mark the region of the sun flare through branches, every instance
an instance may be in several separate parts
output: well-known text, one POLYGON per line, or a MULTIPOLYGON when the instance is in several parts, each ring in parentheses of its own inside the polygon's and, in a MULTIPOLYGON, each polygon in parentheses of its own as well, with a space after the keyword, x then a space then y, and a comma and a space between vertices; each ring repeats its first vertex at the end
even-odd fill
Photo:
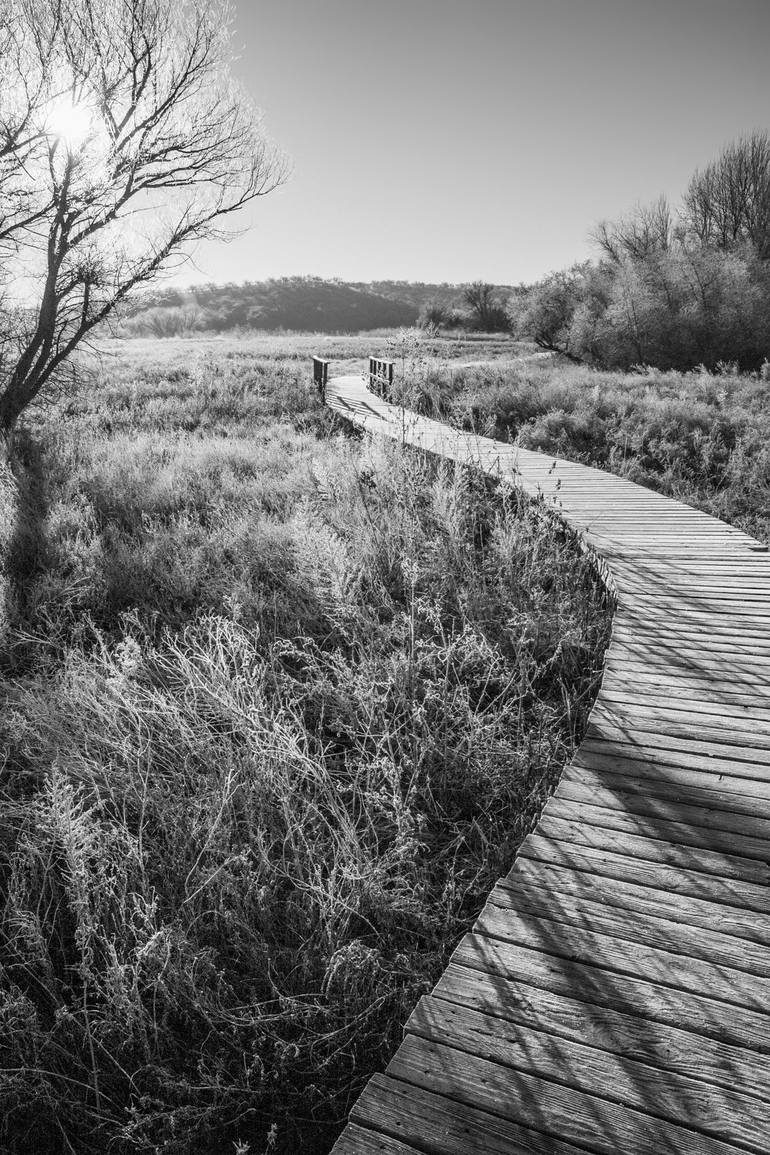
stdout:
POLYGON ((49 136, 62 142, 66 150, 71 153, 80 149, 94 133, 97 126, 97 120, 93 110, 85 104, 66 96, 54 100, 45 119, 45 130, 49 136))
POLYGON ((287 163, 263 130, 258 112, 230 75, 230 25, 226 0, 4 0, 0 31, 0 436, 8 441, 19 416, 47 385, 61 378, 77 348, 138 285, 153 278, 175 253, 184 257, 199 240, 221 232, 222 225, 243 206, 285 181, 287 163))

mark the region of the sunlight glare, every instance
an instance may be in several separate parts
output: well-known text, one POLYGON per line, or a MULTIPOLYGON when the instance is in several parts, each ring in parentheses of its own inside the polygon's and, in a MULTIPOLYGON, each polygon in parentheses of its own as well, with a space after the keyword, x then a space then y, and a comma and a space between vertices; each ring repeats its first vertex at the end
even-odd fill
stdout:
POLYGON ((46 129, 49 134, 61 140, 67 150, 73 152, 80 148, 91 132, 94 124, 92 111, 84 105, 76 103, 67 97, 59 100, 52 106, 46 121, 46 129))

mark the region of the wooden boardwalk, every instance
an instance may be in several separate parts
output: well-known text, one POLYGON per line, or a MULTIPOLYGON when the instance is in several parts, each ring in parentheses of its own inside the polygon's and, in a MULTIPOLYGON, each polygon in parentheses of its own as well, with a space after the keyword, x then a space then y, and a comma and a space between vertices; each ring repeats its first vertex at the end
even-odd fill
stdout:
POLYGON ((355 1106, 333 1155, 579 1154, 652 1155, 669 1152, 703 1155, 770 1151, 770 889, 770 558, 761 544, 714 518, 607 473, 462 433, 388 406, 366 390, 360 377, 339 377, 328 382, 326 402, 358 425, 515 480, 528 494, 539 495, 582 535, 599 559, 618 600, 605 672, 585 739, 511 870, 496 886, 471 933, 464 937, 431 996, 422 998, 405 1027, 405 1039, 383 1075, 374 1076, 355 1106))

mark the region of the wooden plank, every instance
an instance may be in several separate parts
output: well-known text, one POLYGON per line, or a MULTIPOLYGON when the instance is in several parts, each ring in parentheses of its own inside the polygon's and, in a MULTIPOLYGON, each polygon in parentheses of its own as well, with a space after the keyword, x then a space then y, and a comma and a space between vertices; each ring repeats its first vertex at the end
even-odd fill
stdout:
POLYGON ((555 808, 572 806, 580 813, 585 813, 587 826, 611 826, 618 830, 639 831, 649 838, 679 844, 687 855, 696 847, 713 850, 724 863, 724 876, 733 877, 727 859, 734 856, 741 865, 740 869, 749 868, 748 859, 757 859, 753 867, 770 862, 768 847, 770 840, 770 813, 744 813, 742 806, 733 812, 721 806, 711 808, 700 794, 690 799, 684 795, 669 797, 626 792, 603 784, 603 776, 570 766, 546 805, 544 817, 554 812, 555 808))
POLYGON ((630 516, 606 517, 576 512, 572 509, 565 509, 564 514, 574 526, 578 527, 591 537, 602 538, 652 537, 657 540, 671 539, 679 542, 684 537, 715 538, 722 539, 722 530, 709 524, 705 517, 701 518, 685 515, 666 515, 659 511, 651 511, 645 515, 635 514, 630 516))
POLYGON ((393 1077, 431 1091, 449 1086, 454 1101, 493 1112, 565 1141, 580 1144, 590 1135, 591 1150, 611 1155, 626 1151, 639 1155, 659 1155, 663 1152, 674 1152, 678 1155, 735 1155, 736 1147, 716 1139, 597 1096, 582 1093, 554 1082, 492 1063, 444 1045, 408 1035, 389 1066, 388 1073, 393 1077))
POLYGON ((568 496, 562 507, 562 515, 582 522, 590 532, 610 534, 618 528, 636 536, 648 534, 654 538, 675 533, 680 526, 687 535, 707 535, 729 540, 745 540, 743 531, 712 519, 706 514, 687 508, 670 510, 663 506, 654 506, 632 503, 611 509, 606 506, 603 512, 596 504, 578 502, 568 496))
POLYGON ((594 498, 591 491, 586 491, 579 499, 575 488, 571 486, 572 491, 562 503, 561 512, 574 518, 579 517, 592 527, 600 528, 617 525, 627 526, 633 530, 649 529, 654 533, 664 531, 673 526, 683 525, 690 529, 701 528, 732 535, 742 535, 743 531, 727 524, 717 522, 707 514, 686 506, 669 508, 663 501, 656 504, 648 501, 624 500, 622 505, 611 506, 607 504, 605 491, 604 507, 601 503, 601 497, 594 498))
MULTIPOLYGON (((550 862, 527 855, 520 856, 501 884, 510 890, 514 906, 521 885, 549 890, 558 895, 558 903, 563 907, 566 895, 582 911, 586 910, 585 901, 597 902, 620 910, 680 923, 690 928, 698 928, 766 946, 770 946, 770 916, 767 911, 767 895, 763 911, 731 904, 723 892, 723 902, 704 896, 704 888, 696 895, 671 890, 653 882, 654 864, 650 864, 644 884, 628 877, 620 879, 601 870, 601 855, 574 855, 580 865, 573 865, 567 847, 560 862, 550 862)), ((708 876, 704 880, 714 892, 714 879, 708 876)), ((626 919, 627 923, 636 924, 636 919, 626 919)))
MULTIPOLYGON (((584 536, 601 550, 604 543, 616 544, 641 543, 646 549, 650 546, 666 546, 673 545, 679 548, 684 543, 709 545, 715 543, 720 543, 725 539, 743 544, 744 540, 739 531, 726 532, 720 528, 703 525, 698 526, 686 523, 679 526, 672 522, 669 526, 660 523, 657 528, 632 525, 607 528, 590 524, 583 528, 584 536)), ((569 512, 564 515, 569 521, 569 512)))
MULTIPOLYGON (((665 556, 674 562, 694 560, 702 561, 725 561, 731 558, 762 557, 767 551, 767 545, 747 536, 740 536, 741 530, 738 537, 725 533, 717 540, 696 548, 685 544, 678 548, 672 546, 665 556)), ((621 550, 612 543, 608 543, 603 550, 604 555, 609 559, 617 558, 626 562, 640 558, 643 563, 650 561, 655 562, 656 558, 649 546, 642 543, 626 544, 621 550)), ((616 495, 612 495, 611 500, 617 500, 616 495)))
POLYGON ((698 766, 704 764, 733 766, 737 762, 745 764, 747 774, 770 778, 769 761, 770 739, 756 734, 756 743, 747 744, 739 735, 733 735, 733 741, 725 742, 718 736, 703 736, 703 731, 693 727, 687 733, 678 735, 667 729, 635 729, 607 720, 594 713, 588 727, 584 744, 588 749, 597 748, 601 744, 605 749, 638 752, 653 758, 658 750, 667 758, 676 757, 676 764, 698 766))
POLYGON ((652 581, 663 582, 670 576, 673 580, 703 579, 707 578, 717 580, 721 578, 740 580, 741 575, 747 575, 753 579, 767 580, 770 576, 770 556, 766 553, 757 553, 751 551, 737 570, 733 562, 729 562, 695 557, 691 559, 634 559, 633 561, 622 558, 614 559, 613 570, 617 579, 623 581, 626 577, 637 580, 647 578, 652 581))
POLYGON ((652 639, 664 631, 669 643, 675 643, 678 638, 722 641, 734 638, 739 644, 756 642, 757 638, 766 639, 767 631, 757 629, 756 625, 729 615, 706 614, 701 616, 701 620, 691 620, 684 617, 676 617, 669 612, 656 612, 654 608, 641 608, 627 601, 619 604, 613 624, 632 629, 639 638, 652 639))
POLYGON ((644 817, 584 804, 579 806, 559 799, 551 799, 534 833, 528 836, 518 851, 519 855, 557 863, 592 861, 603 864, 609 876, 639 881, 643 885, 656 883, 679 893, 722 901, 765 913, 769 905, 767 886, 770 882, 770 843, 761 842, 756 858, 745 857, 746 846, 736 848, 734 835, 724 834, 725 851, 718 850, 718 832, 657 819, 645 823, 644 817), (731 852, 740 848, 743 857, 731 852))
POLYGON ((633 660, 649 662, 655 668, 672 661, 682 664, 701 664, 707 662, 715 667, 726 664, 757 671, 763 677, 768 677, 770 662, 770 641, 762 642, 747 639, 745 645, 734 633, 723 635, 715 634, 706 639, 670 633, 666 636, 650 637, 637 632, 634 637, 626 631, 614 629, 612 635, 618 654, 633 660))
MULTIPOLYGON (((620 1010, 583 1000, 584 990, 564 993, 530 985, 523 981, 501 981, 498 977, 451 963, 434 988, 433 997, 476 1010, 493 1017, 511 1022, 529 1030, 549 1033, 655 1066, 670 1073, 709 1083, 742 1087, 746 1094, 765 1100, 768 1059, 752 1050, 705 1037, 693 1030, 682 1029, 646 1019, 635 1004, 620 1010)), ((406 1029, 415 1030, 411 1018, 406 1029)))
POLYGON ((744 575, 738 580, 730 582, 725 578, 716 578, 710 581, 691 579, 687 581, 674 577, 667 581, 653 582, 648 579, 641 583, 633 583, 626 579, 618 576, 613 569, 613 578, 616 589, 622 593, 624 602, 633 607, 638 594, 649 597, 661 595, 662 599, 671 598, 675 595, 683 602, 689 602, 692 596, 710 600, 717 596, 722 600, 759 600, 767 598, 768 577, 752 579, 749 575, 744 575))
POLYGON ((375 1075, 351 1112, 351 1119, 386 1133, 392 1133, 430 1155, 583 1155, 587 1149, 563 1142, 480 1109, 476 1105, 457 1103, 444 1095, 387 1076, 375 1075))
MULTIPOLYGON (((705 741, 711 739, 732 746, 748 746, 758 749, 770 749, 770 715, 766 720, 756 714, 745 716, 721 713, 699 713, 669 701, 669 706, 649 704, 645 701, 625 701, 620 705, 606 701, 604 695, 599 695, 591 712, 587 732, 610 725, 632 735, 645 733, 664 734, 705 741)), ((712 705, 712 711, 719 708, 712 705)))
POLYGON ((709 677, 687 676, 668 669, 665 673, 649 669, 618 669, 611 661, 606 664, 602 687, 612 691, 636 686, 643 694, 648 688, 659 692, 665 686, 670 699, 676 698, 709 697, 714 704, 739 705, 755 703, 764 708, 770 707, 770 689, 757 684, 727 679, 719 681, 709 677))
MULTIPOLYGON (((499 906, 509 896, 501 889, 494 891, 474 926, 474 933, 519 944, 527 943, 544 952, 583 961, 600 960, 603 969, 625 975, 651 978, 656 984, 676 987, 683 991, 706 989, 718 1000, 759 1012, 766 1010, 770 991, 767 975, 745 970, 735 964, 743 961, 741 951, 721 949, 719 963, 697 956, 697 937, 687 936, 677 924, 657 926, 649 919, 636 932, 628 920, 613 915, 612 910, 590 909, 583 918, 572 913, 572 905, 565 902, 561 915, 556 902, 547 907, 548 896, 542 895, 542 904, 537 913, 525 907, 536 907, 541 895, 518 895, 518 908, 499 906)), ((768 959, 759 960, 758 969, 767 971, 768 959)))
POLYGON ((770 954, 761 942, 752 941, 735 933, 738 916, 728 921, 729 907, 724 907, 716 930, 703 926, 695 907, 689 920, 672 895, 666 907, 661 892, 659 912, 653 912, 650 888, 638 887, 638 893, 631 892, 630 884, 616 883, 597 874, 593 888, 589 876, 574 871, 572 880, 568 881, 569 869, 553 866, 549 872, 543 863, 542 876, 562 871, 562 888, 558 891, 543 881, 533 881, 523 868, 517 875, 494 888, 476 924, 476 930, 488 925, 504 936, 505 916, 512 911, 522 918, 528 915, 609 937, 621 942, 657 949, 677 956, 680 969, 686 970, 689 960, 698 960, 742 974, 731 976, 734 989, 755 992, 755 980, 770 993, 770 954), (627 887, 624 904, 620 903, 621 889, 627 887), (730 932, 723 930, 724 922, 729 922, 730 932))
POLYGON ((647 672, 657 680, 694 680, 699 682, 705 680, 718 691, 720 684, 735 685, 743 690, 748 689, 752 696, 767 697, 770 693, 770 674, 766 665, 756 660, 757 656, 741 655, 734 652, 728 657, 722 655, 711 657, 708 651, 701 651, 698 659, 680 649, 656 653, 655 659, 647 660, 646 654, 631 650, 619 641, 617 646, 605 659, 605 669, 624 671, 631 685, 647 672))
MULTIPOLYGON (((633 590, 623 599, 622 612, 623 619, 630 621, 648 620, 650 629, 660 629, 663 623, 670 623, 673 629, 685 629, 690 628, 683 614, 690 609, 706 617, 712 616, 713 626, 728 630, 745 624, 737 616, 734 622, 731 615, 725 615, 720 621, 721 615, 711 611, 711 606, 690 606, 688 597, 677 596, 676 589, 666 592, 652 586, 646 595, 633 590)), ((616 588, 622 592, 625 587, 622 579, 617 579, 616 588)), ((614 573, 614 568, 611 560, 608 561, 610 571, 614 573)), ((737 560, 734 564, 736 569, 741 569, 741 563, 737 560)))
MULTIPOLYGON (((761 631, 757 631, 757 639, 767 644, 770 633, 764 611, 768 601, 767 591, 755 594, 753 590, 729 590, 718 596, 705 590, 700 593, 682 592, 678 599, 681 610, 693 613, 702 612, 718 612, 720 617, 724 617, 725 625, 733 626, 734 621, 740 621, 747 613, 764 618, 765 626, 761 631)), ((637 605, 641 603, 634 590, 620 584, 615 584, 615 593, 622 605, 637 605)), ((659 605, 664 606, 667 604, 662 597, 659 605)))
POLYGON ((766 589, 770 576, 770 564, 767 554, 762 554, 762 562, 721 563, 710 561, 699 563, 695 560, 675 559, 652 559, 649 565, 637 560, 627 566, 620 560, 615 560, 612 565, 614 580, 620 585, 635 588, 645 584, 655 590, 687 589, 690 585, 709 585, 739 588, 743 585, 759 589, 766 589))
POLYGON ((676 613, 680 622, 697 621, 705 623, 717 616, 728 614, 737 619, 739 625, 751 625, 760 633, 766 635, 770 625, 770 607, 764 602, 737 604, 725 599, 688 597, 684 599, 652 593, 647 595, 634 594, 632 602, 635 613, 642 615, 646 609, 659 615, 668 611, 676 613))
POLYGON ((410 1019, 408 1032, 436 1045, 450 1039, 452 1048, 502 1068, 513 1068, 516 1078, 520 1072, 636 1110, 651 1117, 651 1130, 655 1131, 664 1120, 719 1139, 727 1139, 765 1154, 770 1124, 770 1106, 765 1102, 736 1092, 729 1084, 745 1072, 725 1070, 720 1086, 707 1085, 682 1073, 672 1082, 669 1073, 643 1061, 567 1038, 544 1029, 523 1031, 516 1025, 473 1009, 424 996, 410 1019))
POLYGON ((373 1131, 356 1124, 349 1124, 337 1141, 334 1147, 334 1155, 420 1155, 420 1150, 396 1139, 377 1131, 373 1131))
POLYGON ((770 577, 770 568, 766 567, 764 571, 748 571, 742 567, 733 567, 732 573, 715 573, 711 570, 686 573, 679 569, 668 566, 661 573, 645 572, 639 565, 628 571, 614 565, 612 573, 617 584, 630 592, 637 591, 642 593, 655 592, 666 594, 676 591, 685 596, 691 592, 722 593, 744 593, 748 591, 766 596, 770 577))
POLYGON ((652 560, 660 559, 675 564, 692 560, 731 561, 740 565, 747 556, 764 556, 768 546, 753 543, 749 540, 738 544, 731 542, 721 542, 717 545, 709 545, 686 543, 668 546, 645 542, 621 543, 606 542, 596 549, 611 567, 617 558, 626 561, 638 559, 642 563, 652 560))
MULTIPOLYGON (((637 524, 633 527, 622 522, 604 523, 572 516, 567 512, 562 518, 591 547, 603 555, 621 547, 635 549, 641 547, 653 557, 668 556, 670 551, 681 551, 683 545, 700 550, 724 539, 719 530, 694 527, 672 521, 667 525, 655 514, 655 519, 660 528, 654 529, 652 525, 637 524)), ((745 539, 730 535, 730 543, 738 542, 740 551, 745 549, 745 539)), ((645 583, 641 580, 637 586, 639 592, 644 593, 645 583)), ((663 582, 652 583, 663 593, 663 582)), ((627 583, 629 579, 620 577, 619 583, 627 583)))
POLYGON ((638 632, 636 638, 613 635, 612 652, 607 661, 628 667, 640 666, 655 671, 660 677, 660 671, 669 669, 695 672, 699 676, 707 675, 712 681, 732 680, 731 675, 740 676, 744 681, 766 683, 770 680, 770 650, 762 652, 754 642, 743 647, 734 634, 723 636, 715 633, 709 642, 704 643, 671 633, 666 642, 641 636, 638 632))
POLYGON ((573 762, 562 776, 557 791, 558 796, 578 800, 581 796, 603 805, 615 805, 635 813, 660 816, 672 820, 687 822, 691 820, 705 828, 732 830, 744 823, 747 834, 763 838, 766 830, 770 808, 766 804, 760 805, 755 797, 717 786, 704 788, 677 781, 674 769, 658 778, 639 779, 631 775, 579 766, 573 762), (575 789, 584 786, 588 792, 579 796, 575 789))
POLYGON ((638 966, 635 974, 629 971, 630 962, 622 961, 625 971, 618 971, 616 954, 610 940, 599 940, 597 952, 585 951, 585 958, 573 957, 568 945, 550 933, 549 950, 526 938, 524 942, 490 938, 477 934, 465 935, 455 950, 451 963, 493 976, 507 983, 523 983, 662 1024, 692 1031, 701 1036, 764 1054, 770 1053, 770 1018, 765 1011, 728 1003, 714 997, 711 989, 686 982, 683 987, 657 980, 666 977, 665 960, 656 960, 650 973, 638 966))
POLYGON ((716 674, 727 653, 733 661, 756 667, 760 677, 768 678, 765 663, 754 660, 765 657, 770 638, 770 631, 764 627, 761 631, 750 622, 744 627, 745 619, 728 613, 721 617, 715 612, 714 616, 707 615, 705 621, 689 620, 682 616, 676 625, 664 617, 647 618, 635 614, 629 621, 625 614, 626 607, 621 599, 613 625, 612 638, 617 641, 618 652, 628 659, 652 657, 661 658, 680 656, 680 660, 691 651, 699 652, 702 662, 707 662, 716 674), (732 616, 731 625, 726 624, 732 616))
POLYGON ((705 699, 703 695, 686 696, 679 694, 674 698, 670 693, 666 694, 663 688, 648 687, 611 686, 604 683, 596 703, 601 707, 615 706, 619 710, 634 713, 655 712, 667 716, 697 717, 707 715, 706 723, 713 726, 721 721, 728 725, 743 721, 761 723, 763 732, 770 721, 770 707, 758 705, 752 702, 742 701, 728 703, 705 699))
POLYGON ((591 494, 585 494, 579 500, 574 490, 562 505, 562 512, 574 517, 580 517, 592 526, 602 527, 617 524, 632 527, 650 527, 653 531, 670 526, 706 527, 712 529, 727 530, 728 534, 742 534, 742 530, 730 526, 725 522, 716 522, 708 515, 688 506, 668 506, 664 497, 657 502, 623 499, 621 506, 607 505, 605 491, 604 506, 600 504, 600 499, 592 499, 591 494))
POLYGON ((574 767, 605 771, 616 777, 627 776, 656 790, 658 785, 699 789, 705 792, 723 789, 735 794, 758 799, 765 807, 770 801, 770 782, 751 774, 755 764, 729 763, 725 760, 714 759, 710 767, 686 756, 670 752, 658 751, 658 757, 649 757, 642 751, 625 753, 617 747, 600 748, 600 744, 588 742, 581 746, 572 763, 574 767))
POLYGON ((708 661, 708 655, 701 656, 699 662, 686 654, 658 654, 656 660, 651 661, 619 645, 606 660, 604 669, 621 671, 631 684, 648 673, 657 680, 673 681, 676 685, 680 680, 700 682, 707 681, 718 693, 720 686, 740 688, 743 693, 747 691, 753 696, 770 697, 770 681, 767 668, 754 660, 746 661, 735 656, 731 659, 708 661))

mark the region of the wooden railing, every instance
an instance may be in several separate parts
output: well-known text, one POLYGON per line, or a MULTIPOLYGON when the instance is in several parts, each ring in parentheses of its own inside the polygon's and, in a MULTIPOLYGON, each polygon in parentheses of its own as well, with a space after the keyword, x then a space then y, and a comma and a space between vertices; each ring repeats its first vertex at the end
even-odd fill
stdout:
POLYGON ((329 362, 313 355, 313 371, 314 383, 318 389, 322 402, 325 401, 325 393, 328 376, 329 362))
POLYGON ((369 384, 371 391, 384 400, 389 400, 393 379, 394 363, 385 360, 369 357, 369 384))

